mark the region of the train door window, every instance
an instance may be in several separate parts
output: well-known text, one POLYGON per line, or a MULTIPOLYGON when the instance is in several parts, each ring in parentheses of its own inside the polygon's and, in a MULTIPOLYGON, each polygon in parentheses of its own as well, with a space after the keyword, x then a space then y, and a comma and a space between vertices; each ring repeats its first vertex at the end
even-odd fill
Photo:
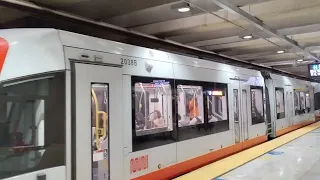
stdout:
POLYGON ((204 118, 203 97, 203 90, 201 86, 177 85, 177 92, 178 114, 178 126, 181 127, 186 126, 190 126, 204 123, 204 118))
POLYGON ((293 114, 293 109, 294 103, 292 103, 293 94, 294 93, 290 92, 289 100, 290 104, 290 108, 289 111, 291 117, 293 114))
POLYGON ((0 179, 38 170, 65 165, 65 87, 65 73, 56 73, 46 77, 38 77, 10 82, 0 87, 0 175, 0 179))
POLYGON ((275 88, 276 103, 276 107, 277 119, 280 119, 285 118, 285 108, 284 93, 284 89, 282 88, 275 88))
POLYGON ((233 104, 234 124, 235 142, 238 143, 240 142, 240 127, 239 118, 240 120, 239 115, 239 98, 238 89, 233 89, 233 104))
POLYGON ((109 115, 109 101, 108 84, 91 84, 91 117, 92 139, 92 160, 93 158, 92 167, 92 173, 93 179, 99 179, 99 177, 110 177, 105 173, 109 171, 109 154, 108 150, 109 144, 109 115))
POLYGON ((206 83, 205 90, 206 96, 207 111, 208 123, 208 127, 207 131, 210 133, 217 133, 229 130, 228 112, 227 85, 228 84, 216 83, 206 83))
POLYGON ((308 112, 309 113, 311 109, 310 98, 310 93, 308 92, 304 95, 306 95, 306 112, 308 112))
POLYGON ((302 113, 305 113, 306 109, 306 101, 305 92, 301 92, 303 91, 299 92, 300 96, 300 100, 299 98, 300 102, 300 109, 302 113))
POLYGON ((300 111, 300 101, 299 98, 300 100, 300 95, 299 91, 294 90, 294 105, 295 115, 301 114, 300 111))
POLYGON ((144 149, 158 146, 174 142, 176 138, 174 131, 173 121, 172 114, 172 86, 173 82, 172 80, 152 78, 132 77, 133 95, 133 150, 136 151, 144 149))
POLYGON ((263 87, 257 86, 251 86, 251 111, 252 121, 252 125, 265 122, 264 121, 264 117, 263 102, 263 87))

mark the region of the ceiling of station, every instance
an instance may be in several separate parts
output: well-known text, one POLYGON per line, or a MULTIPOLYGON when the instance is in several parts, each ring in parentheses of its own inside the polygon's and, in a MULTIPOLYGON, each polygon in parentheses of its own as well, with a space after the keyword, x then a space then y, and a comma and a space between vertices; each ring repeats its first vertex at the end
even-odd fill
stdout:
MULTIPOLYGON (((67 12, 99 21, 105 22, 132 30, 185 44, 243 60, 279 69, 296 74, 307 76, 307 64, 315 62, 316 60, 320 61, 320 38, 320 0, 187 0, 134 0, 134 1, 122 0, 28 0, 30 2, 53 9, 67 12), (186 12, 179 12, 180 8, 190 7, 190 10, 186 12), (252 37, 247 39, 244 38, 245 36, 252 37)), ((30 14, 0 6, 0 27, 8 27, 19 20, 29 16, 30 14)))

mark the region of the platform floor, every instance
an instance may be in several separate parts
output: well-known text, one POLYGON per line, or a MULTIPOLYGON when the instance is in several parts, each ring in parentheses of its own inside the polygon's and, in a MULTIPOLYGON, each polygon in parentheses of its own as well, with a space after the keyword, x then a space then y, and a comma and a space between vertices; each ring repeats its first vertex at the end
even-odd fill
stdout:
POLYGON ((177 180, 272 180, 285 180, 320 180, 320 122, 302 128, 275 139, 234 155, 211 164, 192 172, 175 179, 177 180))

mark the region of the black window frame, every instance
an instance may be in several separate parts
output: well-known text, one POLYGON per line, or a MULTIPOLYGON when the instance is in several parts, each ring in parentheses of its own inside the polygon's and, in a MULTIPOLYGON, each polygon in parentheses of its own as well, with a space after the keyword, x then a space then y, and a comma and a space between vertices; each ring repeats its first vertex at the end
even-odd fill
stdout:
POLYGON ((226 83, 221 83, 202 81, 187 80, 179 79, 175 79, 174 82, 174 86, 175 92, 174 90, 175 97, 177 97, 177 89, 178 85, 199 86, 201 86, 203 91, 203 96, 204 118, 204 123, 195 125, 188 126, 178 127, 178 103, 177 98, 175 98, 175 107, 176 111, 174 111, 175 115, 177 132, 178 142, 201 137, 218 133, 228 131, 230 130, 229 118, 228 91, 228 84, 226 83), (217 89, 217 85, 220 86, 224 86, 226 95, 227 111, 227 120, 223 121, 211 122, 209 124, 208 115, 207 101, 206 99, 207 95, 207 91, 217 89))
POLYGON ((208 114, 207 102, 205 99, 205 109, 204 107, 205 113, 205 122, 207 122, 207 127, 208 135, 215 134, 227 131, 231 130, 230 129, 230 124, 229 105, 229 94, 228 89, 229 91, 228 84, 228 83, 207 82, 206 82, 205 81, 204 94, 206 98, 207 94, 207 91, 218 90, 223 90, 224 87, 224 91, 226 98, 227 115, 227 119, 222 121, 212 122, 209 123, 208 114))
POLYGON ((174 80, 172 79, 167 78, 151 77, 135 76, 131 76, 131 106, 132 112, 131 111, 132 120, 131 118, 132 124, 132 151, 134 152, 152 148, 169 144, 175 143, 177 140, 177 131, 176 127, 177 125, 175 115, 174 117, 175 108, 174 103, 175 105, 174 90, 174 80), (135 123, 136 122, 135 115, 135 109, 136 111, 135 102, 135 84, 138 83, 151 83, 155 80, 164 80, 169 83, 171 87, 172 99, 172 131, 168 131, 154 134, 150 134, 141 136, 137 136, 136 134, 136 130, 135 123))
POLYGON ((181 80, 175 79, 174 82, 174 86, 175 92, 174 90, 175 97, 179 96, 178 95, 177 88, 178 85, 196 86, 200 86, 202 87, 203 95, 203 103, 204 123, 200 124, 187 126, 179 127, 178 119, 179 120, 178 115, 179 117, 178 110, 178 103, 177 98, 175 98, 175 107, 176 111, 174 112, 175 114, 175 118, 177 119, 177 123, 176 127, 177 129, 178 141, 181 141, 191 139, 208 135, 206 131, 207 123, 207 121, 205 117, 207 116, 207 114, 205 110, 206 108, 204 89, 205 89, 204 84, 204 83, 199 81, 185 80, 181 80))
POLYGON ((132 151, 134 152, 152 148, 178 142, 196 138, 223 132, 230 130, 229 100, 228 83, 221 83, 200 81, 177 79, 163 78, 155 77, 135 76, 131 76, 131 94, 132 114, 131 112, 132 120, 132 151), (156 139, 156 134, 150 134, 142 136, 136 136, 135 117, 135 83, 151 83, 155 80, 163 80, 170 83, 171 87, 172 95, 172 121, 173 127, 172 131, 169 131, 162 133, 164 138, 156 139), (204 123, 195 125, 179 127, 178 120, 178 110, 177 91, 177 87, 179 84, 183 85, 198 86, 202 86, 203 94, 204 119, 204 123), (207 96, 207 91, 211 90, 217 90, 217 87, 224 91, 226 98, 227 116, 227 120, 208 123, 208 119, 207 96), (204 130, 200 132, 197 132, 199 128, 204 130))

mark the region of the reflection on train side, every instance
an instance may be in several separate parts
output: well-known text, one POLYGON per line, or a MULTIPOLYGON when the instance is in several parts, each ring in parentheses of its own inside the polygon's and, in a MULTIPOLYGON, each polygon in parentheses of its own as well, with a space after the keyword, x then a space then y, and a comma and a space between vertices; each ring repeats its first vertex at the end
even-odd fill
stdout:
POLYGON ((92 129, 92 149, 93 157, 92 172, 93 180, 103 179, 108 178, 109 171, 108 142, 109 144, 108 137, 108 123, 109 119, 108 112, 108 85, 104 84, 92 84, 91 95, 92 93, 92 101, 91 105, 92 109, 91 113, 92 129))
POLYGON ((171 86, 169 83, 161 82, 155 82, 151 83, 135 83, 135 106, 136 122, 135 120, 136 132, 136 136, 141 136, 145 135, 158 133, 162 132, 171 131, 173 130, 172 126, 172 114, 171 110, 169 111, 168 103, 171 103, 172 99, 171 92, 171 86))

